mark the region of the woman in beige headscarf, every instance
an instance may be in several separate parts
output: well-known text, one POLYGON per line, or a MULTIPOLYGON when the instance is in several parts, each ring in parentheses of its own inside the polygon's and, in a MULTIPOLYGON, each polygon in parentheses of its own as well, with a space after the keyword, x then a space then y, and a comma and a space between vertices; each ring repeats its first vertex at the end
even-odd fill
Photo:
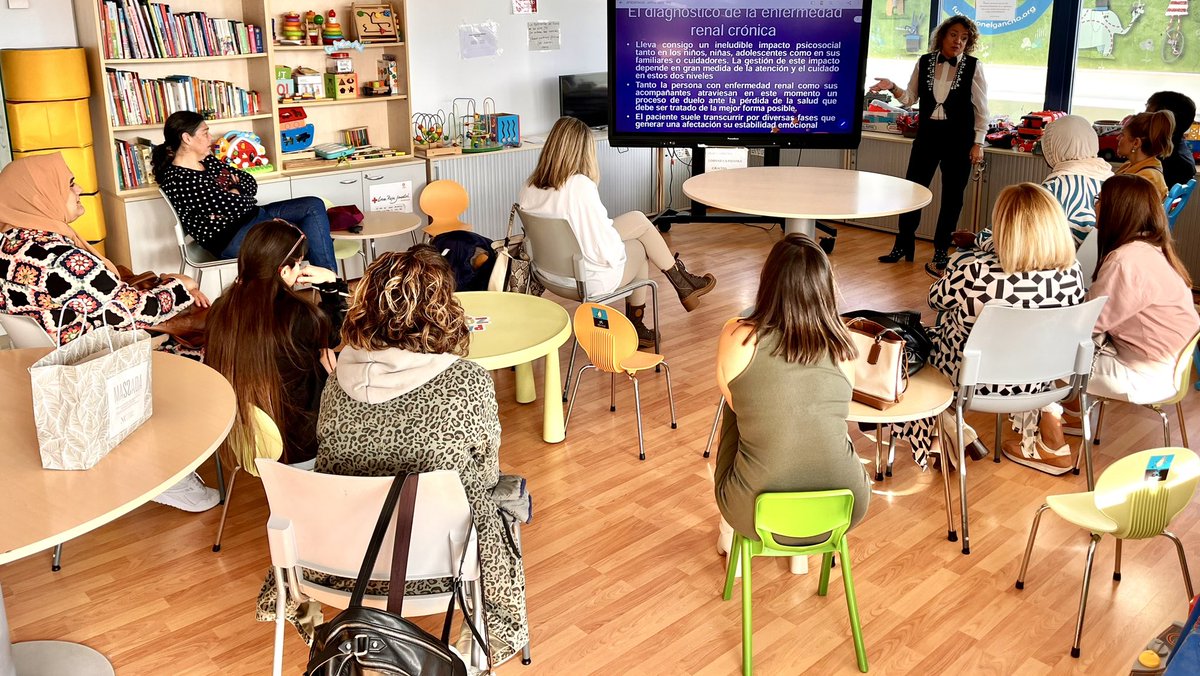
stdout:
POLYGON ((1066 213, 1077 248, 1096 224, 1095 203, 1103 182, 1114 174, 1111 165, 1098 156, 1099 147, 1098 136, 1090 123, 1079 115, 1070 115, 1048 124, 1041 141, 1042 154, 1052 170, 1041 183, 1062 206, 1066 213))
POLYGON ((182 275, 165 275, 171 281, 143 292, 121 282, 116 267, 85 241, 68 225, 83 215, 84 208, 79 197, 81 191, 60 153, 19 158, 0 171, 0 312, 31 317, 61 345, 105 322, 117 328, 129 328, 132 320, 139 329, 162 323, 194 304, 205 306, 209 303, 192 279, 182 275), (125 311, 111 307, 114 302, 123 306, 125 311))

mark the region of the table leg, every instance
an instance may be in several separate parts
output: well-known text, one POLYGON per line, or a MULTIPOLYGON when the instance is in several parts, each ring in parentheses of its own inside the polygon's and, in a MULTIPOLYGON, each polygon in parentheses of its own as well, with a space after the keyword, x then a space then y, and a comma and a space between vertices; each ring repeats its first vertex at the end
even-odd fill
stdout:
POLYGON ((101 653, 80 644, 62 641, 30 641, 11 645, 9 632, 1 593, 0 596, 0 676, 32 676, 68 674, 75 676, 114 676, 115 672, 111 664, 101 653))
POLYGON ((876 445, 875 468, 875 473, 874 478, 877 483, 883 481, 883 476, 882 467, 883 463, 882 440, 882 425, 876 424, 876 445))
POLYGON ((372 261, 371 252, 368 246, 368 240, 361 240, 360 245, 360 249, 362 253, 364 264, 364 278, 365 276, 365 269, 372 261))
POLYGON ((543 397, 544 405, 543 440, 549 443, 559 443, 565 439, 563 404, 561 397, 551 395, 557 392, 561 380, 558 348, 552 348, 545 358, 544 377, 544 388, 547 395, 543 397))
POLYGON ((536 400, 536 391, 534 379, 532 362, 530 362, 516 365, 516 401, 523 404, 530 403, 536 400))
POLYGON ((786 218, 785 223, 784 230, 786 234, 799 233, 806 235, 815 242, 816 240, 816 220, 805 218, 786 218))

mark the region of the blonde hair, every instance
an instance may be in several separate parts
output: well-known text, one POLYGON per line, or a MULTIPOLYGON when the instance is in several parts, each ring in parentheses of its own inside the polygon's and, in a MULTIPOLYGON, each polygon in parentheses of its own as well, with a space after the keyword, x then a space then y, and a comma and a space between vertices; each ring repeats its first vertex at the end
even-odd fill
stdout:
POLYGON ((466 357, 469 347, 469 334, 464 310, 454 295, 455 281, 450 264, 430 245, 419 244, 404 252, 390 252, 383 254, 368 267, 356 288, 340 332, 345 345, 358 349, 373 351, 396 347, 412 352, 431 354, 446 353, 466 357))
POLYGON ((554 125, 547 138, 535 169, 528 180, 528 185, 540 189, 561 189, 568 179, 577 174, 582 174, 598 184, 600 179, 594 141, 590 130, 584 122, 574 117, 560 117, 554 125))
POLYGON ((1124 129, 1131 138, 1139 142, 1141 151, 1149 157, 1167 157, 1173 152, 1172 136, 1174 132, 1175 124, 1174 114, 1169 110, 1160 110, 1153 112, 1145 112, 1134 115, 1126 122, 1124 129))
POLYGON ((1054 269, 1066 270, 1076 262, 1075 249, 1067 218, 1059 202, 1045 189, 1034 183, 1025 182, 1005 188, 1000 194, 992 212, 992 224, 995 249, 1001 266, 1007 274, 1054 269))

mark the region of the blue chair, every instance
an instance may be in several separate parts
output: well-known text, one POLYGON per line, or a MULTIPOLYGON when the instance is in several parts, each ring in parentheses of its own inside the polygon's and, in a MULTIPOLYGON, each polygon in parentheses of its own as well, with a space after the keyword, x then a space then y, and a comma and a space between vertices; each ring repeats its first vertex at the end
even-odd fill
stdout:
POLYGON ((1173 231, 1176 220, 1187 204, 1196 185, 1196 179, 1191 179, 1185 184, 1177 184, 1171 187, 1167 197, 1164 202, 1164 206, 1168 220, 1169 229, 1173 231))

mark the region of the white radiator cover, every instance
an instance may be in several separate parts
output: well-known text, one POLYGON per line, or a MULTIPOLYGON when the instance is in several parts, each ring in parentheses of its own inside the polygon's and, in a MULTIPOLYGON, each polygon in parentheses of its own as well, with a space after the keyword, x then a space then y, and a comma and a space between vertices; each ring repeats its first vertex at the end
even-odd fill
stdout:
MULTIPOLYGON (((430 162, 430 180, 451 179, 463 185, 470 197, 470 205, 461 220, 471 224, 476 232, 491 239, 505 237, 509 212, 540 156, 541 146, 527 145, 513 150, 438 158, 430 162)), ((597 139, 597 154, 601 178, 599 189, 602 200, 611 217, 633 210, 651 212, 654 207, 655 166, 653 149, 645 148, 617 149, 609 146, 607 139, 597 139)), ((520 231, 519 222, 514 224, 514 231, 520 231)))

